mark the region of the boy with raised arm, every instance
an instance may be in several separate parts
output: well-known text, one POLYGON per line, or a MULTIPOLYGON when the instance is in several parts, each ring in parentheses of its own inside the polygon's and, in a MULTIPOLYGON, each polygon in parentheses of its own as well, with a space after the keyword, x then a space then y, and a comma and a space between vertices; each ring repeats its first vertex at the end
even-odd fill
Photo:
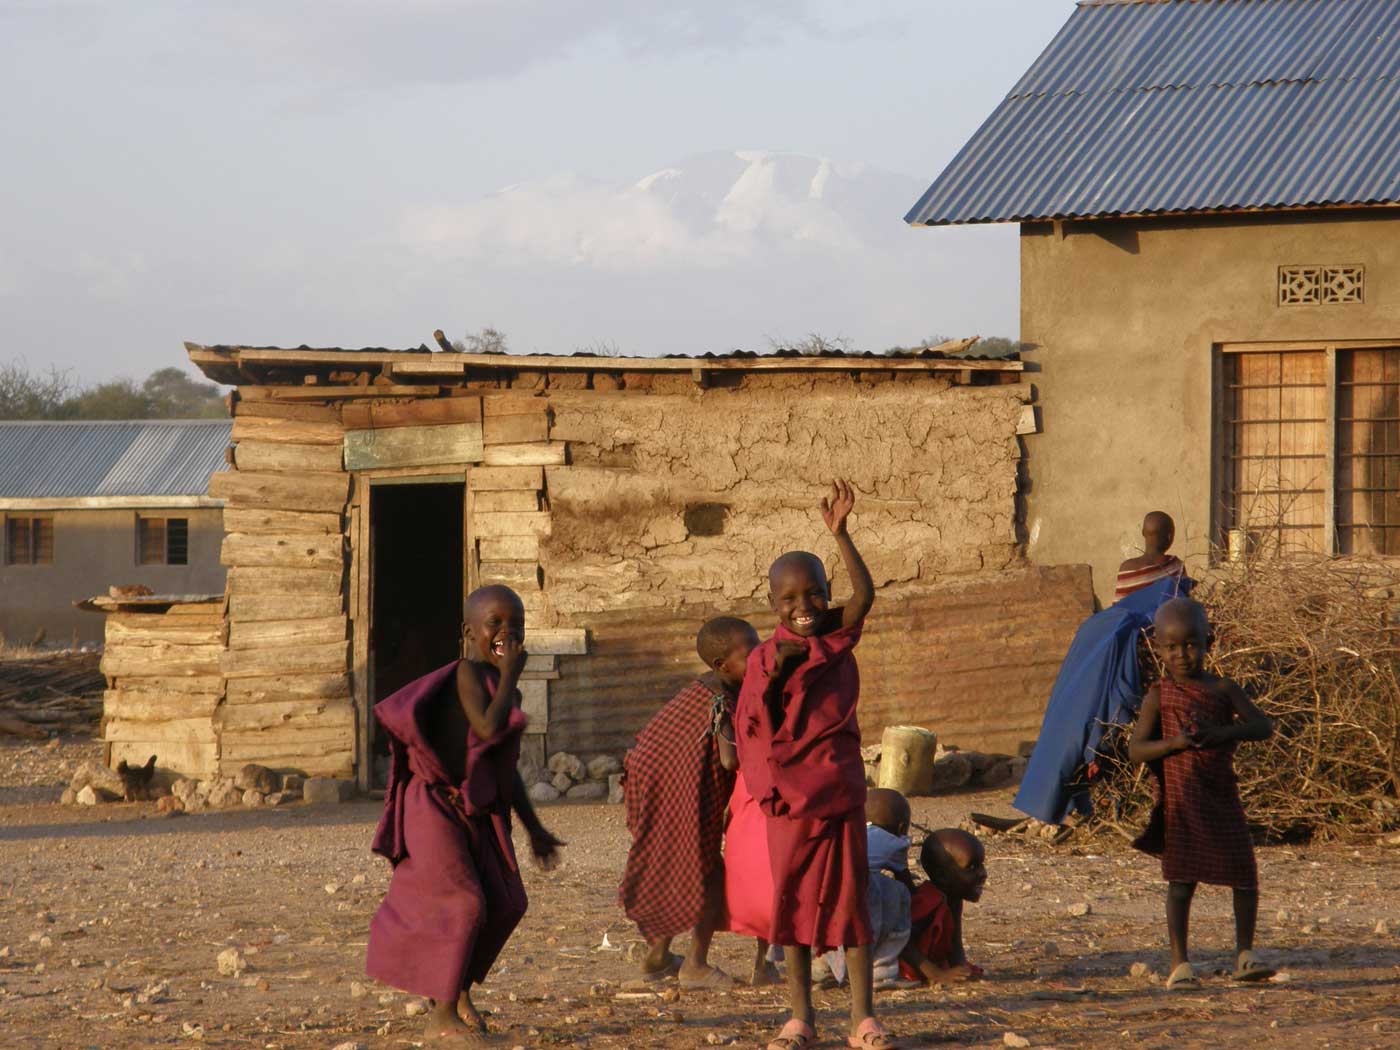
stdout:
POLYGON ((850 483, 836 480, 819 507, 852 583, 853 595, 843 608, 830 608, 830 590, 823 562, 808 551, 781 555, 769 569, 769 603, 779 622, 774 634, 751 653, 736 716, 736 737, 742 776, 765 815, 775 888, 770 942, 784 946, 792 1016, 768 1046, 770 1050, 804 1050, 814 1042, 811 972, 812 952, 843 948, 851 985, 849 1047, 884 1050, 897 1044, 873 1015, 871 929, 867 907, 868 878, 864 806, 866 790, 856 713, 860 678, 853 652, 874 599, 874 585, 846 526, 856 498, 850 483))
POLYGON ((516 767, 526 718, 519 706, 518 676, 525 663, 523 606, 517 594, 504 586, 489 586, 474 591, 465 602, 463 635, 467 656, 414 681, 375 706, 375 714, 390 740, 391 766, 384 811, 371 848, 394 864, 389 890, 371 922, 366 964, 368 976, 434 1001, 425 1027, 425 1040, 467 1047, 492 1046, 470 996, 471 985, 481 983, 525 912, 527 901, 511 840, 511 810, 519 815, 538 863, 552 865, 562 844, 543 828, 533 810, 516 767))

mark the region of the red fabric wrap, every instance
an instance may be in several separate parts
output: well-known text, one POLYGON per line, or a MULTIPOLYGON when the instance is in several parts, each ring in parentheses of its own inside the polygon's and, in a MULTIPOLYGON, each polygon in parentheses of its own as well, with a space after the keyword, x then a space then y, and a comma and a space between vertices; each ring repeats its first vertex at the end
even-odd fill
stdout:
POLYGON ((864 810, 852 810, 843 817, 830 820, 769 817, 767 822, 769 850, 774 882, 774 908, 769 943, 811 946, 815 952, 869 944, 874 940, 868 914, 868 869, 864 810))
MULTIPOLYGON (((915 888, 911 896, 911 931, 910 944, 936 965, 946 968, 952 964, 955 928, 954 917, 944 894, 930 882, 924 882, 915 888)), ((901 976, 908 980, 925 981, 924 975, 902 960, 900 966, 901 976)))
MULTIPOLYGON (((1204 883, 1257 890, 1257 869, 1251 838, 1233 766, 1234 742, 1215 749, 1189 749, 1162 759, 1159 798, 1163 813, 1165 845, 1162 854, 1162 875, 1169 882, 1204 883)), ((1161 731, 1164 739, 1215 725, 1228 726, 1234 722, 1234 707, 1227 698, 1193 685, 1164 679, 1159 684, 1161 731)))
MULTIPOLYGON (((510 808, 521 736, 528 720, 517 707, 512 710, 506 730, 487 741, 468 730, 464 780, 452 785, 424 728, 429 710, 437 703, 457 703, 454 662, 411 683, 378 704, 374 713, 390 740, 391 765, 384 810, 371 847, 394 864, 389 890, 371 922, 365 970, 369 976, 412 993, 440 1000, 455 1000, 460 991, 483 980, 526 909, 527 901, 511 841, 510 808)), ((483 690, 492 697, 500 678, 493 668, 482 668, 483 690)))
POLYGON ((724 808, 734 783, 734 775, 722 768, 713 729, 715 700, 722 702, 732 717, 733 701, 699 679, 686 686, 650 720, 626 760, 624 787, 627 825, 633 839, 619 893, 620 906, 647 939, 675 936, 694 927, 702 916, 707 885, 721 877, 724 808))

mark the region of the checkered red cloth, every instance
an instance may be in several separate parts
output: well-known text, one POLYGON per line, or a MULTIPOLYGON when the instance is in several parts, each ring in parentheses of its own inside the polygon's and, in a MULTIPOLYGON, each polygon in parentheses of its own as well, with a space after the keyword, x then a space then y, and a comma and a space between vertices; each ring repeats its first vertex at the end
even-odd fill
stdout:
MULTIPOLYGON (((1255 856, 1233 766, 1234 743, 1219 748, 1178 752, 1163 759, 1159 791, 1164 813, 1165 846, 1162 855, 1162 873, 1168 882, 1203 883, 1255 890, 1258 884, 1255 856)), ((1230 725, 1234 720, 1233 708, 1228 699, 1199 687, 1165 678, 1159 684, 1162 735, 1164 739, 1213 725, 1230 725)))
POLYGON ((734 774, 722 769, 713 732, 715 699, 720 698, 732 715, 734 702, 699 679, 686 686, 650 720, 626 760, 624 787, 627 825, 633 839, 619 893, 620 906, 648 940, 674 936, 693 928, 703 913, 706 885, 722 872, 721 848, 724 810, 734 784, 734 774))

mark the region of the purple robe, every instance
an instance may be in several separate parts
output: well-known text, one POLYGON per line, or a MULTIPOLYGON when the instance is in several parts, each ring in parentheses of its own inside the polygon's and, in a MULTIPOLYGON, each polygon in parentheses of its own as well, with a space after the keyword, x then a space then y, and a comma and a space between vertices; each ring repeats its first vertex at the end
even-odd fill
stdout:
MULTIPOLYGON (((375 706, 375 715, 389 737, 391 762, 384 811, 371 847, 394 865, 390 888, 371 923, 366 963, 368 976, 416 995, 446 1002, 484 978, 526 910, 527 902, 511 840, 510 809, 525 714, 513 707, 506 730, 492 740, 484 740, 468 729, 464 780, 453 785, 425 732, 429 711, 434 703, 456 703, 456 661, 401 688, 375 706)), ((492 667, 482 673, 485 694, 493 696, 500 676, 492 667)))

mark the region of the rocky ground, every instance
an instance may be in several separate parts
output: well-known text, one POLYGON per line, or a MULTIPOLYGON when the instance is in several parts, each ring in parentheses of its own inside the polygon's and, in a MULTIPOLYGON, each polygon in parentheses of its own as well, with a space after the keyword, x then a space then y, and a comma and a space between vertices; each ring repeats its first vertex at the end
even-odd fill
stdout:
MULTIPOLYGON (((258 1048, 412 1047, 421 1028, 417 1001, 360 976, 368 921, 388 881, 387 865, 366 850, 379 807, 373 802, 160 816, 151 802, 63 808, 54 803, 76 764, 97 754, 90 741, 45 745, 0 740, 0 1039, 5 1048, 253 1047, 258 1048)), ((1283 972, 1276 982, 1248 988, 1213 975, 1197 993, 1166 993, 1160 884, 1153 863, 1114 843, 1073 847, 989 838, 989 892, 969 916, 971 955, 988 970, 987 980, 953 989, 882 994, 879 1008, 910 1046, 1201 1047, 1243 1046, 1381 1048, 1400 1044, 1400 849, 1345 846, 1265 849, 1260 855, 1264 894, 1261 945, 1283 972), (1131 976, 1138 961, 1152 973, 1131 976)), ((620 806, 566 803, 545 807, 547 823, 569 842, 566 864, 553 873, 526 872, 532 910, 479 999, 506 1046, 586 1048, 759 1046, 781 1020, 782 994, 740 987, 728 994, 686 995, 629 988, 631 931, 613 903, 627 842, 620 806)), ((1202 890, 1194 927, 1199 965, 1225 966, 1230 927, 1227 892, 1202 890)), ((970 809, 1008 813, 1009 790, 916 802, 916 820, 931 826, 958 822, 970 809)), ((820 995, 823 1045, 841 1046, 842 994, 820 995)), ((721 936, 715 956, 734 972, 743 971, 750 945, 721 936)))

